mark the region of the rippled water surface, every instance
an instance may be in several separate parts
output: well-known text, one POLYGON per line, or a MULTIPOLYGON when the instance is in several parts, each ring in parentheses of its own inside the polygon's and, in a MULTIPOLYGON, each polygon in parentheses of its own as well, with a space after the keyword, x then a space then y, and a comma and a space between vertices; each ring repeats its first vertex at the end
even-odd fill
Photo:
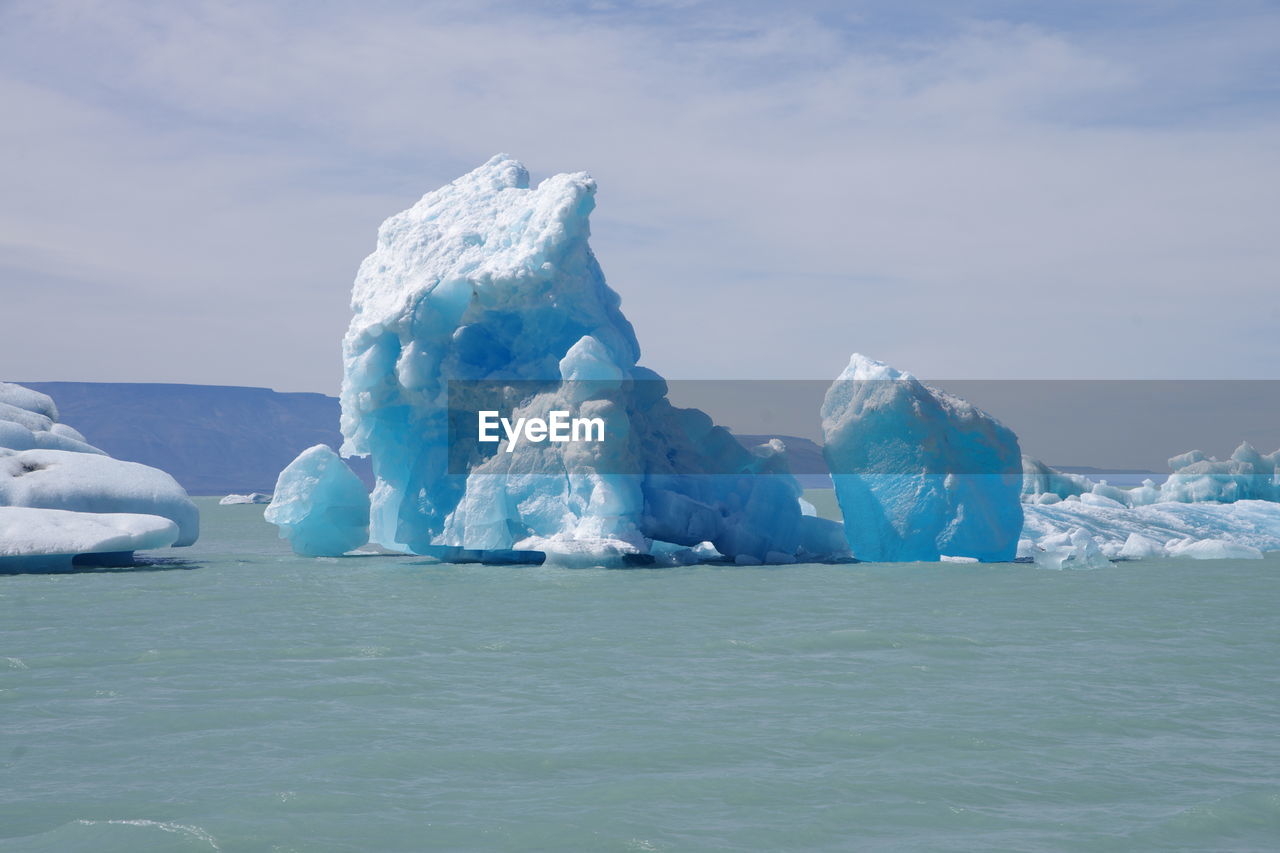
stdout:
POLYGON ((203 499, 204 537, 151 571, 0 576, 0 851, 696 850, 1009 850, 1277 849, 1280 837, 1280 560, 1128 563, 1098 572, 1046 572, 1024 565, 860 565, 607 571, 428 565, 411 558, 294 559, 253 506, 220 507, 203 499))

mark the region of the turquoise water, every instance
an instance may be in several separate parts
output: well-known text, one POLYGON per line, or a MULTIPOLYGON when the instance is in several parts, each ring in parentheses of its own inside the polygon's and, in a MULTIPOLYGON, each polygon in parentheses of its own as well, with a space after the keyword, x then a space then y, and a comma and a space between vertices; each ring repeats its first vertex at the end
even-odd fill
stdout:
POLYGON ((254 506, 219 507, 203 499, 204 535, 197 547, 165 553, 184 560, 144 571, 0 577, 0 851, 728 850, 1022 850, 1277 849, 1280 832, 1280 560, 1128 563, 1100 572, 1045 572, 1026 565, 870 565, 605 571, 429 565, 399 556, 309 560, 291 557, 254 506))

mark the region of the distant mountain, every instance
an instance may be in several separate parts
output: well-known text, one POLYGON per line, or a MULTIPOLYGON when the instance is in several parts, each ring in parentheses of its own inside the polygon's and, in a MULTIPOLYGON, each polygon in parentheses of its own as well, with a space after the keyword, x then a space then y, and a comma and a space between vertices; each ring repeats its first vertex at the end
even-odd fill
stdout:
MULTIPOLYGON (((263 388, 152 383, 19 382, 54 398, 63 421, 76 428, 93 444, 116 458, 140 462, 170 472, 189 493, 199 495, 223 495, 233 492, 272 492, 279 472, 304 448, 324 442, 337 450, 342 440, 339 430, 339 404, 336 398, 314 393, 282 393, 263 388)), ((369 484, 373 480, 366 460, 354 459, 352 467, 369 484)))

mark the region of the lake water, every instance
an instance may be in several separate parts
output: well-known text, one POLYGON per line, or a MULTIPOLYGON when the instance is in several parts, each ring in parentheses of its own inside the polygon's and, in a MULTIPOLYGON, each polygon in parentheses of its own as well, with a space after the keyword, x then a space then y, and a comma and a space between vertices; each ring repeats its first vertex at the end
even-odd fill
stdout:
POLYGON ((253 506, 222 507, 201 498, 205 531, 199 544, 146 571, 0 577, 0 851, 828 850, 1275 850, 1280 838, 1280 555, 1260 561, 1126 563, 1095 572, 1048 572, 1026 565, 874 565, 602 570, 429 565, 416 558, 295 559, 253 506))

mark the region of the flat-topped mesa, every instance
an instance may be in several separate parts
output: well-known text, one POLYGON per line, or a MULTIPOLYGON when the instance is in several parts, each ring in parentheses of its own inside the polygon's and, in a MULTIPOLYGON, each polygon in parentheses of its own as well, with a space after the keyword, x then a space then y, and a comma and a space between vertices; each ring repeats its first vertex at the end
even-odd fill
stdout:
POLYGON ((353 290, 353 316, 343 347, 342 425, 345 454, 370 455, 377 482, 372 498, 370 539, 389 548, 453 559, 534 549, 569 562, 640 561, 658 551, 710 541, 728 558, 751 562, 827 556, 845 549, 835 523, 801 516, 798 487, 780 458, 767 464, 743 447, 702 412, 671 407, 662 378, 637 364, 640 351, 633 331, 587 242, 596 186, 586 173, 556 175, 531 188, 525 167, 501 154, 389 219, 379 228, 377 248, 361 265, 353 290), (506 415, 545 416, 549 409, 595 413, 610 423, 604 447, 528 442, 515 446, 451 440, 450 428, 495 400, 506 415))

